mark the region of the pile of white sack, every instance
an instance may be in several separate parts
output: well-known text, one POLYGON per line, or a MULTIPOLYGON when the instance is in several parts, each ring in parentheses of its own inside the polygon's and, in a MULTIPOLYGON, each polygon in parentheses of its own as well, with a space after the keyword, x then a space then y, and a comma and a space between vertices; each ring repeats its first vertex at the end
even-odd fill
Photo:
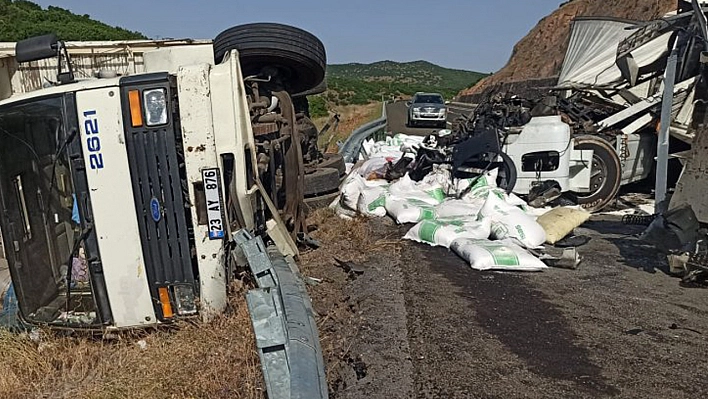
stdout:
POLYGON ((451 249, 478 270, 540 271, 548 267, 540 260, 526 250, 540 247, 546 240, 546 231, 536 220, 539 215, 538 209, 530 209, 522 199, 497 187, 495 170, 477 178, 461 179, 451 179, 450 171, 442 167, 436 168, 420 182, 415 182, 407 175, 392 183, 382 179, 370 179, 374 172, 384 167, 388 161, 394 162, 420 143, 423 138, 398 135, 384 142, 364 144, 370 159, 353 169, 342 185, 339 199, 333 206, 341 217, 352 217, 358 214, 374 217, 391 216, 398 224, 415 224, 403 238, 435 246, 442 246, 451 249))

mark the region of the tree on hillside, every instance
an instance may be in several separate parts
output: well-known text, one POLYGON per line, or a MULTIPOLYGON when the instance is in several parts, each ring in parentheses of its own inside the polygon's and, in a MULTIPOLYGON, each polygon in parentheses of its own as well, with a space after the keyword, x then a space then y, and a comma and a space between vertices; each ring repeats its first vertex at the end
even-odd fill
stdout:
POLYGON ((46 10, 34 2, 23 0, 0 0, 0 41, 8 41, 12 42, 22 40, 34 36, 52 33, 56 33, 61 40, 83 40, 87 41, 98 40, 121 40, 142 39, 146 38, 143 34, 112 26, 91 19, 89 15, 77 15, 63 8, 50 6, 46 10))

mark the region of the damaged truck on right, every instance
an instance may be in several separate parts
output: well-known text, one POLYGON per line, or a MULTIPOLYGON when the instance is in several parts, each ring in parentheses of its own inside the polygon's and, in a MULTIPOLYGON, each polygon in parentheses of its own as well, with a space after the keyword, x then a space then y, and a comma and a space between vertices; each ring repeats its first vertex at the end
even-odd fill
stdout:
MULTIPOLYGON (((670 127, 672 158, 682 158, 694 139, 690 127, 694 105, 695 90, 704 50, 705 9, 695 3, 681 2, 677 12, 656 21, 633 21, 614 18, 577 18, 573 21, 569 45, 556 86, 548 89, 551 95, 542 99, 527 99, 496 93, 481 101, 474 114, 455 123, 455 133, 464 137, 474 137, 485 131, 495 131, 499 142, 490 146, 506 156, 496 158, 507 189, 523 195, 541 193, 544 189, 555 188, 557 193, 591 211, 598 211, 612 202, 621 186, 648 178, 653 173, 657 151, 657 134, 660 126, 667 61, 672 50, 679 54, 673 87, 670 127)), ((484 160, 476 165, 469 160, 482 141, 469 143, 466 151, 457 148, 453 165, 458 169, 471 165, 479 167, 487 166, 484 160)))

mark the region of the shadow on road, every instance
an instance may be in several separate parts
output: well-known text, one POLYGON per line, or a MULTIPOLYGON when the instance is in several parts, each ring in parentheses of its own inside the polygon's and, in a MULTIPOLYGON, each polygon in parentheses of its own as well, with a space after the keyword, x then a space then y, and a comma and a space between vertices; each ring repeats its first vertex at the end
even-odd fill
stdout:
POLYGON ((547 298, 544 294, 531 286, 520 275, 497 273, 481 273, 464 267, 462 263, 451 259, 450 254, 445 256, 437 251, 431 251, 429 261, 436 262, 438 271, 454 284, 461 288, 459 295, 465 296, 474 312, 476 321, 481 328, 498 339, 502 344, 526 363, 531 371, 539 375, 554 379, 570 381, 589 394, 616 394, 617 390, 606 383, 601 373, 601 369, 590 360, 588 350, 574 342, 576 335, 568 325, 562 313, 547 298))

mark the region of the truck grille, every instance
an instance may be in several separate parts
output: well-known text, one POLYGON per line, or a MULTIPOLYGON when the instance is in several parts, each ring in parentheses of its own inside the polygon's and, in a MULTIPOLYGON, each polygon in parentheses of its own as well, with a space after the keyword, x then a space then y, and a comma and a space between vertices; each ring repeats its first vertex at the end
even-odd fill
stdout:
POLYGON ((194 280, 192 271, 188 229, 186 221, 187 211, 183 195, 174 133, 165 129, 134 131, 129 132, 126 141, 139 225, 148 275, 152 284, 163 285, 179 283, 190 283, 194 280))
POLYGON ((169 120, 167 124, 159 127, 131 127, 130 108, 127 104, 128 91, 150 89, 163 88, 169 93, 173 92, 167 75, 155 75, 150 76, 125 78, 121 79, 124 110, 125 136, 129 166, 146 271, 157 314, 161 315, 158 288, 175 285, 189 285, 195 288, 195 272, 193 266, 193 241, 190 209, 187 202, 186 185, 182 144, 179 138, 178 111, 175 98, 168 95, 169 120))

